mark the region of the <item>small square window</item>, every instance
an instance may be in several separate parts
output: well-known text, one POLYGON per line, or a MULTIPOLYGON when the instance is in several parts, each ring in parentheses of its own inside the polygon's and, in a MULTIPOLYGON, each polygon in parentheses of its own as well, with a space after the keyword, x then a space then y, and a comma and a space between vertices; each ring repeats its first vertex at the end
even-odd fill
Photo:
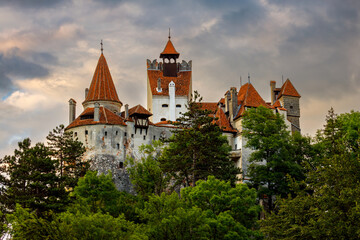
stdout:
POLYGON ((88 135, 88 130, 85 130, 85 135, 88 135))
POLYGON ((122 168, 124 167, 123 164, 124 166, 123 162, 120 162, 119 164, 119 168, 123 169, 122 168))

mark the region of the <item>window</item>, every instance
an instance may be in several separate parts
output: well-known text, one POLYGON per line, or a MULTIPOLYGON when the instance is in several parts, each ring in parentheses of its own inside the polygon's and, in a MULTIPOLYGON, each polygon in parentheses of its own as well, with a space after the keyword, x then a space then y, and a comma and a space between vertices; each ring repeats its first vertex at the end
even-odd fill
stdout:
POLYGON ((290 106, 290 109, 293 109, 293 106, 290 106))
POLYGON ((107 131, 104 132, 105 138, 107 137, 107 131))
POLYGON ((235 151, 237 148, 237 144, 235 144, 235 151))
POLYGON ((85 135, 88 135, 88 130, 85 130, 85 135))
POLYGON ((143 138, 143 140, 146 140, 146 135, 144 135, 143 138))
POLYGON ((131 134, 131 138, 134 138, 134 134, 131 134))
POLYGON ((80 116, 80 120, 91 119, 95 118, 94 117, 94 115, 92 114, 87 114, 89 115, 84 115, 80 116))
POLYGON ((181 108, 181 104, 177 104, 176 107, 177 108, 181 108))
POLYGON ((166 121, 166 118, 161 118, 160 121, 166 121))
POLYGON ((118 135, 118 131, 116 131, 115 134, 118 135))
POLYGON ((119 164, 119 168, 123 169, 121 168, 125 167, 123 166, 123 162, 120 162, 119 164))
POLYGON ((168 107, 168 104, 162 104, 162 107, 168 107))
POLYGON ((127 132, 125 132, 124 134, 125 138, 127 136, 127 132))
POLYGON ((154 134, 153 138, 154 142, 156 140, 156 136, 154 134))
POLYGON ((74 136, 77 137, 77 132, 74 132, 74 136))

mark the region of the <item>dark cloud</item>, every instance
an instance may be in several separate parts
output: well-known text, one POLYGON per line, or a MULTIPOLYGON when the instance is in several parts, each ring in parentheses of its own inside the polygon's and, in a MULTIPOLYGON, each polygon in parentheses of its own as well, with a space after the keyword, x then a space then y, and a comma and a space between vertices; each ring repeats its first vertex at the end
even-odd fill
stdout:
POLYGON ((49 8, 54 7, 61 3, 67 2, 67 0, 0 0, 0 7, 2 6, 6 6, 24 8, 49 8))
MULTIPOLYGON (((14 88, 11 78, 14 77, 29 78, 40 77, 44 77, 50 74, 49 73, 48 69, 36 63, 31 62, 18 55, 19 50, 15 48, 10 50, 6 54, 0 53, 0 92, 6 92, 14 88)), ((56 61, 56 59, 49 54, 45 53, 34 53, 34 59, 41 59, 41 61, 56 61)))

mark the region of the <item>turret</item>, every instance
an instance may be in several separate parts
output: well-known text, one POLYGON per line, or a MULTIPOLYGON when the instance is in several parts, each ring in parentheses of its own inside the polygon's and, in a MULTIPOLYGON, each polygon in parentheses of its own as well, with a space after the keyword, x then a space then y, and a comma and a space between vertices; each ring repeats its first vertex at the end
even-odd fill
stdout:
POLYGON ((69 101, 69 124, 70 124, 75 120, 76 112, 76 102, 75 100, 71 98, 69 101))
POLYGON ((175 50, 174 46, 171 41, 170 30, 169 28, 169 35, 168 39, 169 39, 163 51, 160 55, 160 59, 161 57, 163 60, 163 75, 166 77, 177 77, 178 69, 176 61, 180 54, 175 50))

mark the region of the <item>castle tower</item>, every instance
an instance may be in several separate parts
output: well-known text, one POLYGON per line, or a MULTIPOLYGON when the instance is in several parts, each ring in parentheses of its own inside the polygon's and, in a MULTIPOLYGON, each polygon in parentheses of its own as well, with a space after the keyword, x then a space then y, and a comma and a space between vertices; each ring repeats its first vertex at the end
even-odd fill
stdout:
POLYGON ((180 55, 176 50, 169 35, 168 40, 164 49, 160 54, 160 57, 163 61, 158 63, 156 59, 151 61, 147 58, 147 110, 153 114, 151 117, 151 121, 155 123, 166 121, 176 121, 176 119, 180 117, 181 113, 186 112, 186 105, 188 100, 191 96, 192 88, 192 61, 187 62, 183 60, 181 63, 176 62, 180 55))
POLYGON ((163 75, 166 77, 176 77, 177 75, 177 66, 176 59, 180 57, 179 56, 180 54, 176 51, 174 46, 171 41, 171 37, 169 32, 169 34, 168 41, 163 51, 160 55, 160 59, 161 57, 163 60, 163 75))
POLYGON ((122 104, 118 97, 115 86, 112 79, 104 54, 101 51, 101 54, 91 82, 90 87, 86 92, 86 96, 85 101, 82 103, 85 110, 90 107, 94 107, 95 102, 115 113, 119 113, 121 109, 122 104))
POLYGON ((300 95, 295 88, 289 79, 287 79, 280 89, 274 88, 273 93, 282 106, 286 109, 287 113, 286 117, 287 119, 291 124, 291 131, 293 132, 297 131, 301 132, 300 123, 300 95))

